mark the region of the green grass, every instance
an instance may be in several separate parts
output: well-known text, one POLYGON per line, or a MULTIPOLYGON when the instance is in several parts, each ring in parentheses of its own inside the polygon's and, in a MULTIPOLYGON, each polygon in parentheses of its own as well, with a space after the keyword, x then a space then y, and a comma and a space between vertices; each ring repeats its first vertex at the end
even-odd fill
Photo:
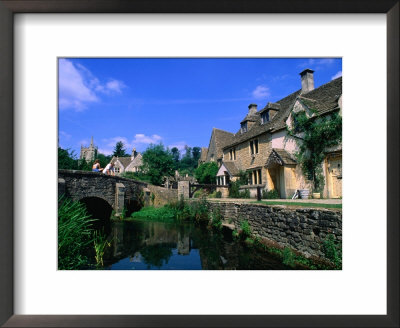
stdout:
MULTIPOLYGON (((172 208, 168 206, 157 208, 150 206, 152 207, 145 207, 140 210, 140 211, 132 213, 131 218, 144 220, 151 221, 168 222, 172 222, 176 220, 176 211, 172 208)), ((125 218, 128 219, 130 218, 125 218)))
POLYGON ((271 205, 279 205, 308 207, 328 208, 331 208, 342 209, 342 204, 332 204, 314 203, 294 202, 271 201, 256 201, 253 203, 261 203, 271 205))

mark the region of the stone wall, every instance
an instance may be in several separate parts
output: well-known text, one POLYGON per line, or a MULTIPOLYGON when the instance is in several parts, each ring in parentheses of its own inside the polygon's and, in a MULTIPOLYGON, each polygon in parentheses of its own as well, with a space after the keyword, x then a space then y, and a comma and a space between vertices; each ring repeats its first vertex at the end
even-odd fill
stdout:
POLYGON ((147 188, 150 192, 150 197, 151 205, 158 207, 164 206, 165 205, 171 202, 179 200, 178 199, 178 189, 170 189, 162 187, 151 185, 147 185, 147 188), (154 202, 152 199, 152 195, 154 195, 154 202))
POLYGON ((285 208, 281 206, 274 206, 263 204, 240 203, 219 201, 209 201, 210 212, 217 208, 223 217, 225 222, 234 224, 236 229, 240 229, 240 222, 247 219, 254 235, 264 239, 281 248, 288 247, 297 251, 307 257, 313 256, 320 258, 324 256, 322 249, 323 242, 328 234, 332 234, 336 240, 342 240, 342 210, 334 210, 303 208, 285 208))

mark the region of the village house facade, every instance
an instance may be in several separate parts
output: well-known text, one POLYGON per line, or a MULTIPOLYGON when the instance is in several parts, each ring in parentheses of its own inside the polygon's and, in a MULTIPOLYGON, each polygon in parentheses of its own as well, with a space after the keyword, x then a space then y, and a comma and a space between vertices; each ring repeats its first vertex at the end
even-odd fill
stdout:
MULTIPOLYGON (((307 116, 319 115, 323 116, 338 112, 341 116, 342 110, 342 77, 338 78, 315 89, 314 85, 313 70, 307 69, 300 73, 301 79, 301 89, 274 103, 268 103, 262 110, 257 110, 257 104, 249 104, 247 114, 241 122, 239 131, 234 134, 224 131, 223 142, 218 142, 218 135, 215 131, 223 131, 214 128, 207 153, 206 162, 214 160, 219 164, 219 170, 217 174, 217 184, 224 185, 236 180, 245 172, 248 182, 243 188, 248 188, 252 196, 256 195, 257 187, 267 190, 276 190, 281 198, 292 198, 296 190, 301 189, 312 190, 311 183, 303 175, 295 155, 298 149, 297 142, 287 134, 287 127, 291 127, 292 114, 301 111, 305 111, 307 116)), ((326 181, 322 195, 326 198, 337 198, 342 196, 342 148, 340 144, 334 149, 327 150, 323 166, 323 174, 326 181)))
POLYGON ((114 156, 113 157, 110 162, 114 164, 114 170, 116 175, 119 175, 125 172, 137 172, 141 169, 140 168, 143 163, 142 161, 142 157, 141 153, 138 153, 135 148, 133 148, 131 156, 118 157, 114 156))

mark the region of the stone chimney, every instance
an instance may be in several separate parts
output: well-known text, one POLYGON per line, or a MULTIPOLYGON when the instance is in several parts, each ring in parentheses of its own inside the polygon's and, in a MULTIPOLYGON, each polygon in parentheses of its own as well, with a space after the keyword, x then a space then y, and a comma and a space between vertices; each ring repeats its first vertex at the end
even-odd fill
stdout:
POLYGON ((257 110, 257 104, 251 104, 248 106, 249 110, 248 115, 252 115, 256 114, 257 110))
POLYGON ((131 156, 131 161, 134 160, 137 155, 136 149, 134 148, 133 148, 131 156))
POLYGON ((313 75, 314 71, 310 69, 306 69, 300 73, 301 78, 301 82, 302 88, 301 93, 304 94, 314 90, 314 80, 313 75))

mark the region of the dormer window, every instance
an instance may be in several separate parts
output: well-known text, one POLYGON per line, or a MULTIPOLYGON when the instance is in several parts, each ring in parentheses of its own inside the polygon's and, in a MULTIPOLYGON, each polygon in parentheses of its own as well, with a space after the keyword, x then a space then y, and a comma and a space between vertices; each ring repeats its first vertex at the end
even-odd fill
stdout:
POLYGON ((266 111, 262 113, 261 116, 261 123, 264 124, 268 122, 269 120, 269 111, 266 111))
POLYGON ((242 122, 241 125, 241 133, 243 133, 247 132, 247 120, 246 122, 242 122))

